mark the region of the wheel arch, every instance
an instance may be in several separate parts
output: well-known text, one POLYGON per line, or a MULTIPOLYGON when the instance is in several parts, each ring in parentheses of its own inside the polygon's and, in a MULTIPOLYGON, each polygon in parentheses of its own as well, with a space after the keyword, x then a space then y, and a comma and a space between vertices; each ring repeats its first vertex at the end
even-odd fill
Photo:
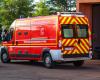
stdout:
POLYGON ((6 47, 1 47, 0 56, 5 50, 7 53, 8 55, 8 48, 6 47))
POLYGON ((48 48, 44 48, 42 52, 42 61, 45 54, 50 54, 51 56, 50 51, 50 49, 48 48))

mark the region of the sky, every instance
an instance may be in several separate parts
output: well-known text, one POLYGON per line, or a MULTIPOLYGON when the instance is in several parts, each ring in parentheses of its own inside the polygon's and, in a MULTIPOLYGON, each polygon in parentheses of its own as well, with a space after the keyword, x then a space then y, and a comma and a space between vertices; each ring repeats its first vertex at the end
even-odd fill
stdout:
POLYGON ((41 0, 34 0, 35 2, 39 2, 41 0))

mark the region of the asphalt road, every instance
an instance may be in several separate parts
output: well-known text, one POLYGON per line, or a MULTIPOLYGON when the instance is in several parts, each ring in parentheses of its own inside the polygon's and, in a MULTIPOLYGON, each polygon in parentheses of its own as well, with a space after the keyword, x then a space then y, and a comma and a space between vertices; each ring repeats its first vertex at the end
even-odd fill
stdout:
POLYGON ((96 61, 90 60, 92 61, 86 61, 84 65, 82 66, 84 67, 77 68, 75 67, 71 64, 61 64, 54 67, 56 68, 52 69, 48 69, 44 68, 42 64, 41 63, 33 64, 26 61, 14 61, 9 64, 6 64, 0 63, 0 80, 100 80, 100 61, 96 61))

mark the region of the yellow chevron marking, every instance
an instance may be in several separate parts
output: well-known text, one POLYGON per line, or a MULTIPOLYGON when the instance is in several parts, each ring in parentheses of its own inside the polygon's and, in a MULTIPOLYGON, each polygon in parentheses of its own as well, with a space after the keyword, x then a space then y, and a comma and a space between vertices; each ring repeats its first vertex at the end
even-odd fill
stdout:
POLYGON ((65 44, 65 46, 67 46, 71 39, 67 40, 67 42, 65 44))
POLYGON ((81 41, 85 44, 84 45, 88 50, 89 48, 89 47, 86 42, 82 39, 81 41))
POLYGON ((72 50, 71 50, 66 54, 71 54, 72 50))
POLYGON ((76 49, 75 48, 72 54, 75 54, 76 53, 76 49))
POLYGON ((64 43, 66 40, 67 39, 63 39, 62 42, 63 45, 64 43))
POLYGON ((88 18, 86 16, 85 18, 88 23, 88 18))
POLYGON ((88 39, 85 39, 86 41, 89 45, 90 48, 90 43, 88 39))
POLYGON ((60 49, 63 51, 63 48, 60 49))
POLYGON ((87 39, 85 39, 88 44, 89 42, 89 40, 87 39))
POLYGON ((75 23, 78 24, 80 23, 78 23, 75 19, 75 23))
POLYGON ((65 16, 61 22, 61 24, 65 24, 64 23, 66 19, 66 18, 65 16))
POLYGON ((74 49, 73 54, 77 53, 76 52, 76 49, 74 49))
POLYGON ((75 20, 73 18, 72 21, 71 20, 70 24, 73 24, 75 20))
POLYGON ((73 39, 69 45, 72 46, 72 44, 73 44, 75 40, 73 39))
POLYGON ((79 54, 80 54, 78 50, 76 48, 76 53, 79 54))
MULTIPOLYGON (((89 53, 88 52, 82 44, 81 42, 80 46, 84 49, 85 53, 89 53)), ((83 53, 84 53, 84 52, 83 51, 83 53)))
POLYGON ((68 53, 66 52, 68 51, 64 51, 64 54, 68 53))
POLYGON ((84 53, 82 49, 78 46, 76 47, 81 51, 79 52, 84 53))
POLYGON ((82 17, 81 19, 86 25, 87 23, 82 17))
POLYGON ((67 21, 66 20, 65 24, 68 24, 71 19, 71 17, 69 17, 67 21))
POLYGON ((78 24, 78 23, 74 18, 71 22, 72 25, 75 21, 76 24, 78 24))
POLYGON ((80 54, 78 50, 76 49, 75 49, 72 54, 77 54, 75 53, 80 54))
POLYGON ((81 20, 77 17, 76 18, 79 22, 79 23, 83 24, 81 20))

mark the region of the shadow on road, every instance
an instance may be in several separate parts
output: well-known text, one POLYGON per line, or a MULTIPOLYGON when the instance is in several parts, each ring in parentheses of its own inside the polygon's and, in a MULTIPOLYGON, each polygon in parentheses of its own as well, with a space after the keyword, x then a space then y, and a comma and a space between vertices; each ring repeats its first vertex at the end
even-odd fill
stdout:
MULTIPOLYGON (((65 63, 67 64, 59 64, 55 65, 53 69, 58 70, 56 69, 63 70, 82 70, 85 71, 83 70, 87 71, 85 70, 89 71, 87 70, 97 71, 95 70, 100 71, 100 66, 96 65, 92 64, 94 65, 90 64, 85 64, 81 67, 76 67, 73 65, 71 64, 73 63, 67 63, 69 64, 65 63)), ((32 66, 36 67, 45 68, 42 62, 37 62, 33 63, 35 62, 23 61, 17 61, 15 62, 16 61, 12 62, 9 64, 13 64, 17 65, 15 64, 20 65, 25 66, 23 65, 27 66, 31 66, 32 68, 32 66)))
POLYGON ((21 65, 30 66, 34 66, 41 67, 42 66, 43 68, 43 64, 40 62, 36 62, 24 61, 13 61, 15 62, 11 62, 10 64, 14 64, 21 65))

